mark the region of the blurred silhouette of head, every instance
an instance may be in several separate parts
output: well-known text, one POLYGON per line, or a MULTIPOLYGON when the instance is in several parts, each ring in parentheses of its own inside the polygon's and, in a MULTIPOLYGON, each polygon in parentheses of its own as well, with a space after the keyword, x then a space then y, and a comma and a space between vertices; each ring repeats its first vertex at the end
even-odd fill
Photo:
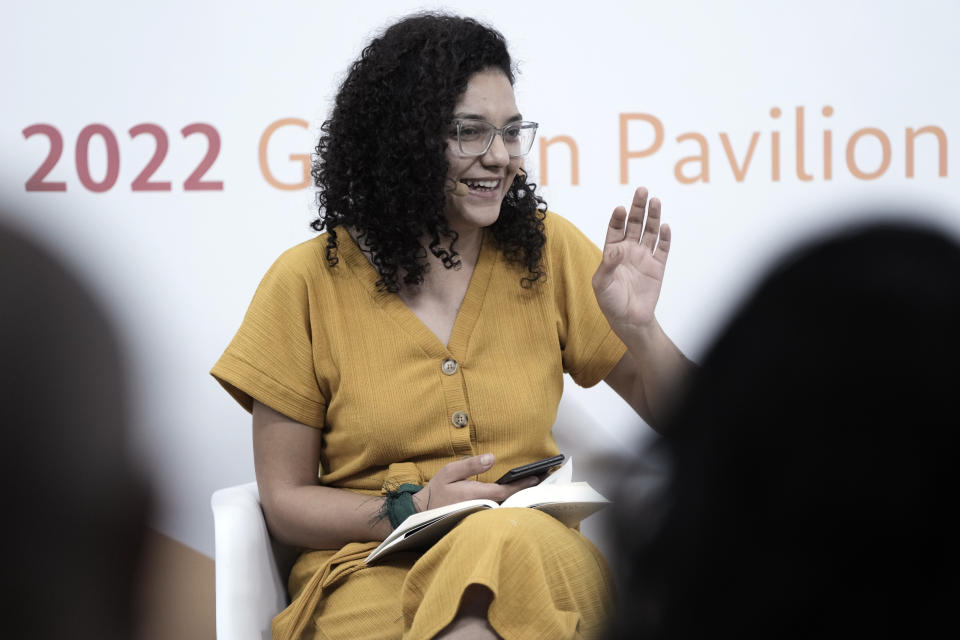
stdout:
POLYGON ((730 322, 683 393, 657 447, 672 470, 656 509, 621 509, 618 513, 625 602, 610 635, 617 638, 702 638, 725 632, 748 638, 920 636, 953 619, 958 579, 956 510, 958 483, 958 368, 960 356, 960 246, 939 232, 919 227, 877 223, 844 231, 793 253, 769 274, 730 322), (642 525, 655 517, 658 523, 646 536, 642 525))
POLYGON ((3 489, 3 627, 5 637, 126 639, 133 636, 137 571, 147 515, 147 489, 127 456, 127 394, 118 345, 102 311, 82 286, 55 261, 30 241, 0 226, 0 426, 3 430, 3 444, 0 448, 0 477, 3 489))

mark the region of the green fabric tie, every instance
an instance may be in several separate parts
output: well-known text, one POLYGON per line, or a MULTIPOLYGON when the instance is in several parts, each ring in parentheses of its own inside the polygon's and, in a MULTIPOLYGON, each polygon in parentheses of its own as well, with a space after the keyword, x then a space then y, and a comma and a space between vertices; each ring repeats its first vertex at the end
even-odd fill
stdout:
POLYGON ((405 482, 398 487, 387 492, 384 505, 384 509, 391 525, 394 529, 398 526, 408 517, 417 512, 413 502, 412 496, 423 488, 422 486, 405 482))

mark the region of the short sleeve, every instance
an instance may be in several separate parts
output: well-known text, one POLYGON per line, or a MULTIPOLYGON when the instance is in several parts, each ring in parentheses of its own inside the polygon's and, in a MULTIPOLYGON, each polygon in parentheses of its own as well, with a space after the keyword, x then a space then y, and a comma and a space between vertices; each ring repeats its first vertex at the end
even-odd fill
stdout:
POLYGON ((318 384, 313 357, 309 286, 306 271, 297 268, 294 254, 288 251, 272 266, 259 285, 241 326, 232 341, 210 372, 246 410, 252 411, 253 398, 300 423, 319 428, 323 426, 327 402, 318 384))
POLYGON ((570 222, 555 214, 549 212, 545 221, 549 248, 548 282, 552 282, 556 304, 557 329, 561 347, 563 368, 580 386, 589 387, 604 379, 626 352, 626 347, 611 329, 596 300, 591 283, 593 275, 600 263, 602 256, 601 250, 570 222))

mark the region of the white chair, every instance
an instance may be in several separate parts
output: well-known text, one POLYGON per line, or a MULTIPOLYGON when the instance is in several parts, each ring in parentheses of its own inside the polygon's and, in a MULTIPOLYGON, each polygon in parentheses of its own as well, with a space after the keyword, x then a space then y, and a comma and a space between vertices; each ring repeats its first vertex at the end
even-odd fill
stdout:
POLYGON ((272 618, 288 605, 286 581, 296 556, 295 550, 278 544, 269 535, 262 512, 256 482, 219 489, 212 494, 211 504, 214 516, 215 538, 216 620, 217 639, 222 640, 270 640, 272 618))
MULTIPOLYGON (((270 640, 272 618, 288 605, 286 581, 296 556, 295 550, 278 544, 270 537, 263 517, 256 482, 219 489, 212 496, 215 532, 216 596, 216 626, 218 640, 270 640)), ((583 407, 565 394, 560 404, 554 435, 562 452, 575 457, 574 479, 587 481, 602 493, 612 498, 622 465, 636 464, 638 451, 610 432, 583 407)), ((604 519, 596 516, 584 521, 580 529, 609 559, 611 550, 604 519)))

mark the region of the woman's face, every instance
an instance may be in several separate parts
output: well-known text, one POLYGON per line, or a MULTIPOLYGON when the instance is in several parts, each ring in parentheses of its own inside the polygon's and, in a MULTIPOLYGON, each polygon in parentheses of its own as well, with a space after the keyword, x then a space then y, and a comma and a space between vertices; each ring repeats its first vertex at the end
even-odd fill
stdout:
MULTIPOLYGON (((490 147, 484 155, 468 156, 461 153, 458 145, 456 127, 452 126, 446 152, 449 168, 447 178, 445 215, 452 229, 459 232, 490 226, 498 219, 502 202, 520 167, 522 158, 510 158, 500 135, 496 135, 490 147), (458 182, 467 188, 461 187, 456 193, 458 182)), ((485 120, 497 128, 522 119, 517 107, 512 86, 504 73, 498 69, 487 69, 472 76, 454 108, 454 119, 468 118, 485 120)))

